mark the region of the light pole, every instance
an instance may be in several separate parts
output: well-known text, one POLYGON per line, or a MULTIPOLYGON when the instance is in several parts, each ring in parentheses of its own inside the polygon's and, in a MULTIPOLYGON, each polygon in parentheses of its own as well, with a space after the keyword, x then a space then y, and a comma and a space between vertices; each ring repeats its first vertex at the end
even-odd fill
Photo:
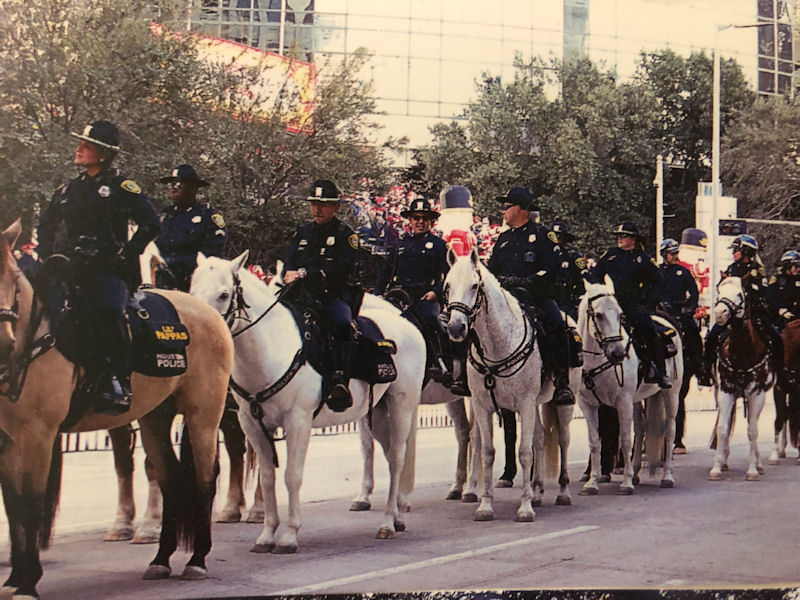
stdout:
POLYGON ((715 282, 718 271, 718 263, 717 259, 718 251, 717 245, 718 241, 718 203, 720 191, 719 161, 720 147, 720 68, 719 45, 719 32, 729 29, 740 29, 767 26, 773 26, 772 22, 757 23, 740 25, 732 24, 718 25, 715 31, 714 44, 712 96, 713 111, 712 136, 712 181, 711 244, 712 252, 710 270, 711 306, 715 306, 717 293, 715 282))

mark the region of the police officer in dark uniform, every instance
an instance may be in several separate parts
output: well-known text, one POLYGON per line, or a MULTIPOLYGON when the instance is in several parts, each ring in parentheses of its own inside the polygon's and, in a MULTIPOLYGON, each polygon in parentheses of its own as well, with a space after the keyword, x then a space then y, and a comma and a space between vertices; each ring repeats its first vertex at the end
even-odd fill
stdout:
POLYGON ((781 257, 779 273, 769 287, 771 305, 776 307, 778 319, 777 321, 779 329, 784 329, 788 323, 800 317, 800 252, 793 250, 787 250, 781 257))
POLYGON ((569 360, 568 335, 566 325, 555 299, 555 279, 560 268, 559 250, 556 235, 543 225, 531 219, 531 211, 536 209, 533 204, 533 196, 527 188, 514 187, 504 196, 496 198, 502 204, 504 217, 510 228, 499 235, 487 265, 488 269, 497 277, 503 287, 507 289, 524 304, 532 304, 539 310, 546 335, 546 347, 550 350, 544 361, 552 363, 555 389, 553 400, 555 404, 572 404, 575 400, 568 381, 569 360))
MULTIPOLYGON (((770 352, 773 368, 780 383, 785 383, 784 356, 783 342, 779 331, 772 320, 771 315, 776 312, 775 307, 770 306, 767 274, 765 269, 757 258, 758 244, 755 238, 747 234, 741 234, 735 238, 730 247, 733 251, 734 262, 724 271, 726 276, 747 277, 743 284, 747 302, 750 306, 756 328, 762 336, 770 352)), ((723 328, 715 323, 706 336, 704 355, 704 370, 698 381, 699 385, 713 386, 712 369, 717 357, 719 336, 723 328)))
POLYGON ((107 121, 94 121, 79 134, 71 133, 81 141, 76 150, 74 163, 86 171, 57 190, 50 203, 42 213, 38 229, 39 253, 43 260, 54 254, 62 254, 71 260, 75 274, 90 299, 93 321, 101 334, 96 337, 107 360, 110 377, 101 391, 102 406, 95 407, 96 412, 123 413, 130 408, 130 337, 125 312, 130 290, 139 284, 139 256, 147 244, 158 236, 160 229, 159 217, 150 201, 135 182, 120 174, 111 164, 120 149, 120 135, 115 125, 107 121), (139 228, 128 241, 128 221, 133 221, 139 228))
POLYGON ((170 175, 159 179, 168 186, 170 199, 173 205, 162 212, 162 230, 156 244, 169 269, 159 270, 156 275, 156 283, 157 287, 175 288, 185 292, 189 291, 191 277, 196 266, 196 257, 198 252, 202 252, 205 256, 223 256, 227 240, 226 228, 222 214, 207 203, 197 202, 198 190, 211 184, 201 179, 191 165, 182 164, 171 171, 170 175))
POLYGON ((567 224, 560 220, 554 222, 551 229, 556 236, 557 242, 560 248, 560 267, 556 282, 557 295, 556 300, 561 309, 577 322, 579 301, 585 292, 584 281, 583 277, 587 274, 587 262, 584 254, 571 246, 575 236, 568 229, 567 224))
POLYGON ((347 372, 354 356, 356 343, 352 338, 354 316, 358 314, 364 292, 355 278, 357 271, 359 240, 353 229, 335 216, 342 202, 338 188, 329 180, 316 180, 308 198, 313 222, 298 228, 290 242, 283 277, 287 285, 299 279, 303 286, 322 306, 332 338, 331 342, 333 363, 332 388, 325 401, 332 411, 341 412, 352 406, 352 398, 348 386, 347 372))
MULTIPOLYGON (((388 289, 400 288, 408 294, 412 303, 410 309, 419 320, 423 328, 432 335, 425 335, 433 345, 432 351, 434 362, 428 373, 431 378, 449 385, 453 382, 448 380, 450 375, 442 359, 446 334, 439 318, 444 279, 449 269, 447 261, 447 245, 443 239, 431 232, 432 225, 440 215, 433 207, 429 200, 419 198, 412 201, 408 208, 402 211, 401 216, 409 220, 410 232, 403 234, 396 248, 390 253, 386 268, 387 273, 382 279, 388 282, 388 289)), ((379 290, 380 294, 386 290, 379 290)))
POLYGON ((612 232, 617 238, 617 247, 609 249, 598 261, 597 265, 591 270, 589 280, 595 282, 603 282, 605 274, 609 276, 613 283, 616 297, 626 318, 632 327, 632 334, 639 342, 638 347, 645 356, 640 357, 643 363, 649 364, 644 379, 645 383, 657 383, 661 389, 672 387, 666 375, 664 350, 651 316, 657 301, 657 296, 660 289, 660 272, 654 260, 641 246, 639 228, 632 222, 626 221, 616 227, 612 232))

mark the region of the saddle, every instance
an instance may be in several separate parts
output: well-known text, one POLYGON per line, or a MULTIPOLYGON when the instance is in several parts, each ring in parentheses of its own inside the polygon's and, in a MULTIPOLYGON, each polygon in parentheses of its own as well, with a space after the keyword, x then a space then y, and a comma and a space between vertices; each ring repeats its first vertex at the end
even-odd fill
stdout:
MULTIPOLYGON (((356 321, 357 327, 353 334, 353 339, 356 343, 356 349, 344 377, 363 380, 371 385, 392 382, 397 378, 397 371, 392 356, 397 350, 395 342, 384 338, 380 329, 374 321, 364 316, 357 316, 356 321)), ((300 331, 303 347, 303 354, 308 363, 323 376, 323 393, 326 388, 327 382, 333 374, 331 336, 317 307, 297 304, 282 297, 281 302, 290 310, 300 331)))
MULTIPOLYGON (((541 311, 535 305, 526 303, 520 302, 521 307, 534 325, 540 348, 541 353, 545 362, 545 367, 550 366, 548 370, 552 369, 552 364, 547 359, 552 356, 556 351, 553 347, 553 342, 546 333, 542 323, 541 311)), ((583 347, 582 338, 576 327, 570 324, 566 313, 561 311, 566 327, 568 360, 569 367, 574 368, 583 366, 583 347)))

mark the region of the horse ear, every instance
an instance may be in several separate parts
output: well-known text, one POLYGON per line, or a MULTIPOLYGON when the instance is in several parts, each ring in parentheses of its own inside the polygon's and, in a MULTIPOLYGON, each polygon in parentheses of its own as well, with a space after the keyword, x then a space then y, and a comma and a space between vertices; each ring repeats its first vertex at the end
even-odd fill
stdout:
POLYGON ((17 218, 7 229, 2 232, 2 236, 8 243, 10 248, 14 247, 19 236, 22 230, 21 219, 17 218))
POLYGON ((605 278, 605 284, 611 291, 611 293, 615 293, 613 281, 609 276, 610 275, 606 274, 604 280, 605 278))
POLYGON ((721 271, 720 272, 720 281, 721 281, 727 278, 728 276, 725 272, 721 271))
POLYGON ((207 261, 207 257, 201 252, 197 252, 196 262, 198 267, 202 264, 207 261))
POLYGON ((480 263, 480 260, 477 248, 476 246, 473 246, 470 253, 470 258, 473 265, 477 267, 480 263))
POLYGON ((446 257, 448 265, 451 267, 454 265, 458 257, 452 247, 448 247, 448 249, 446 257))
POLYGON ((235 273, 244 267, 248 258, 249 254, 249 250, 245 250, 244 252, 232 261, 232 272, 235 273))

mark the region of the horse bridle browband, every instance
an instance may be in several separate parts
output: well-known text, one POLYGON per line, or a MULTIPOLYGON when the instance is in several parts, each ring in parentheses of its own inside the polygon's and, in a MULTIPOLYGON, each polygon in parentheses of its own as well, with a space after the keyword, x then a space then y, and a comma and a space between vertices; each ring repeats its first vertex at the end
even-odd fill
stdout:
POLYGON ((623 341, 622 330, 622 324, 620 323, 619 335, 604 337, 596 320, 596 315, 593 304, 596 300, 605 297, 614 297, 612 293, 604 292, 591 297, 587 301, 587 313, 590 318, 595 331, 597 335, 593 336, 603 349, 608 345, 612 343, 623 341))

